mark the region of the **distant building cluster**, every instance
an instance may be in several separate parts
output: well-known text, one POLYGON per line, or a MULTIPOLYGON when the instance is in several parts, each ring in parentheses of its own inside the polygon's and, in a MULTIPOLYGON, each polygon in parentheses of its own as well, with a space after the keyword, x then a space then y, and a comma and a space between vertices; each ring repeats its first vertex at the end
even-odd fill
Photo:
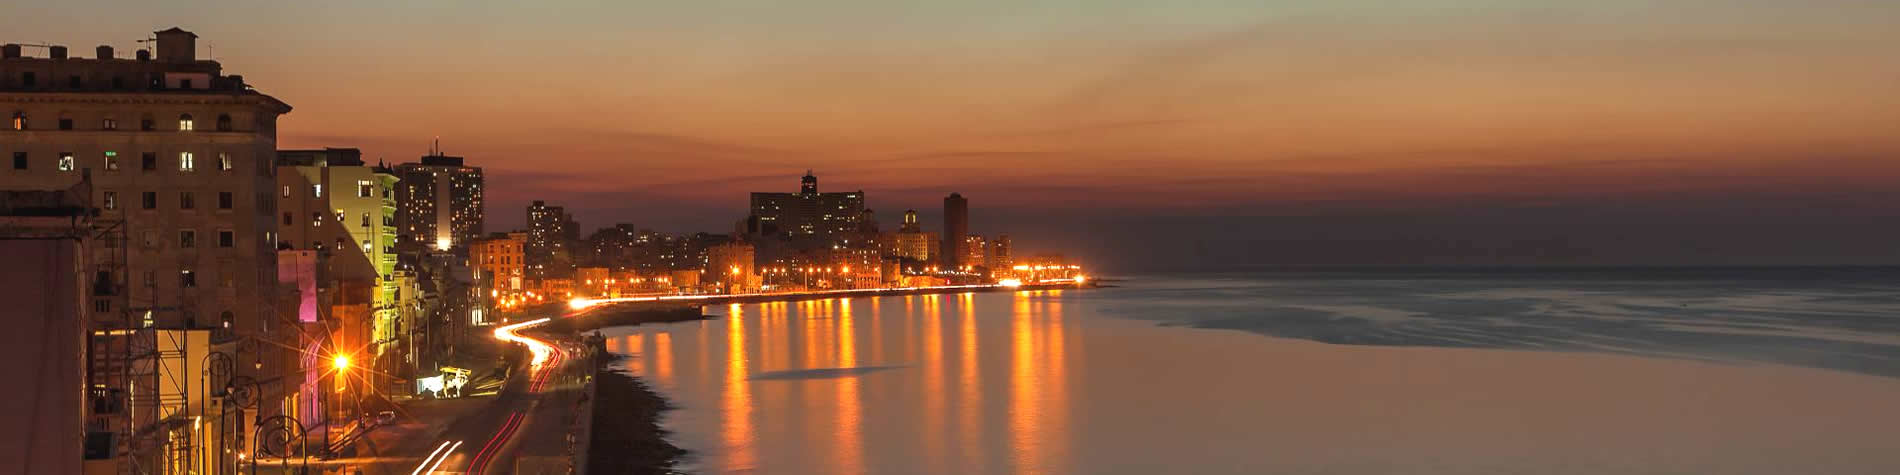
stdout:
POLYGON ((730 233, 667 234, 620 223, 586 234, 567 208, 539 200, 526 207, 526 229, 491 234, 485 226, 484 170, 435 146, 413 162, 370 163, 357 148, 277 150, 277 119, 293 109, 197 54, 197 35, 175 28, 153 33, 150 47, 125 58, 103 45, 92 58, 74 57, 62 46, 0 45, 0 252, 9 257, 34 256, 0 270, 0 296, 22 310, 12 323, 44 332, 27 351, 50 357, 9 397, 6 437, 22 435, 84 458, 35 458, 27 473, 228 473, 242 457, 259 450, 249 437, 260 420, 293 420, 305 426, 344 425, 372 400, 416 393, 422 382, 464 377, 482 355, 458 351, 458 344, 528 307, 579 298, 893 288, 1073 278, 1080 269, 1055 255, 1015 261, 1010 236, 971 233, 969 201, 954 192, 944 199, 942 230, 926 231, 915 210, 905 210, 896 231, 882 231, 863 191, 823 192, 809 170, 795 192, 752 192, 747 214, 730 233))

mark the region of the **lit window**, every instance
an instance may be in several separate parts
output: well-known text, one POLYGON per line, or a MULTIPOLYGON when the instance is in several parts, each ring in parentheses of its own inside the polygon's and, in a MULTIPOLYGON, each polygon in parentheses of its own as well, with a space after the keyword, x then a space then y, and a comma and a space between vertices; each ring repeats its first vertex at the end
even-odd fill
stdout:
POLYGON ((116 209, 117 193, 113 191, 106 191, 103 194, 102 207, 107 210, 112 210, 116 209))
POLYGON ((16 112, 13 116, 11 122, 11 126, 13 130, 27 130, 28 124, 27 116, 22 112, 16 112))
POLYGON ((231 158, 228 153, 221 153, 218 154, 219 162, 219 170, 224 171, 229 171, 233 169, 233 163, 231 158))
POLYGON ((104 168, 108 171, 114 171, 119 170, 119 165, 116 152, 108 151, 104 153, 104 168))
POLYGON ((58 166, 58 171, 73 171, 76 165, 76 161, 72 152, 62 152, 59 157, 58 166))
POLYGON ((314 184, 313 189, 314 197, 321 198, 323 193, 322 184, 314 184))
POLYGON ((116 124, 116 120, 112 118, 102 118, 101 129, 104 130, 116 130, 117 126, 116 124))
POLYGON ((180 286, 186 288, 196 288, 196 280, 194 271, 190 270, 182 270, 180 274, 180 286))
POLYGON ((190 131, 194 130, 194 125, 192 117, 190 114, 183 114, 179 117, 178 124, 178 130, 183 131, 190 131))
POLYGON ((178 164, 180 171, 193 171, 195 168, 195 164, 194 155, 190 152, 180 152, 178 164))

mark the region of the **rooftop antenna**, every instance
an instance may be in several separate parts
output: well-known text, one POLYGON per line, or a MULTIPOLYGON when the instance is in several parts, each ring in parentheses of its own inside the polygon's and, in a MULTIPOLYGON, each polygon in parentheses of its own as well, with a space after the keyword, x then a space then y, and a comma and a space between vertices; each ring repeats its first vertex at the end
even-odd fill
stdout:
POLYGON ((432 143, 431 154, 433 156, 440 156, 441 152, 439 143, 440 141, 439 136, 437 136, 432 143))

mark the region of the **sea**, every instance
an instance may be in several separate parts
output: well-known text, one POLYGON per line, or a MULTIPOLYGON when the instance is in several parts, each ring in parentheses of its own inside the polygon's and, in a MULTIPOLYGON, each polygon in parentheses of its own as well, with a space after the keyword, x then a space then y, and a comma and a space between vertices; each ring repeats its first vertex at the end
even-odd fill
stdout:
POLYGON ((605 329, 609 350, 629 356, 622 363, 676 405, 662 421, 669 439, 692 453, 681 469, 691 473, 853 474, 1445 473, 1900 473, 1900 268, 1313 269, 1113 276, 1101 288, 847 298, 707 307, 707 320, 605 329))

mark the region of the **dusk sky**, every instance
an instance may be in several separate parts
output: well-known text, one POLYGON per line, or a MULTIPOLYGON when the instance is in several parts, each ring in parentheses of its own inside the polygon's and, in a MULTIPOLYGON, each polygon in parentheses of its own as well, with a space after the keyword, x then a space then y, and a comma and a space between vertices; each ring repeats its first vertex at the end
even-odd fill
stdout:
POLYGON ((200 48, 256 87, 295 106, 279 127, 282 148, 356 147, 392 163, 416 159, 439 136, 446 151, 487 169, 489 230, 517 227, 528 199, 568 205, 588 229, 621 221, 664 231, 726 231, 743 215, 747 191, 791 191, 806 168, 815 169, 825 189, 863 189, 888 228, 906 207, 922 210, 935 231, 941 196, 955 190, 971 198, 973 232, 1013 234, 1023 251, 1066 250, 1112 269, 1202 268, 1278 264, 1900 264, 1900 1, 1721 0, 1549 2, 1460 0, 1299 2, 1275 0, 1164 2, 1098 0, 561 2, 546 6, 497 1, 111 2, 68 0, 0 5, 0 41, 66 44, 82 55, 105 43, 129 53, 143 33, 178 25, 200 35, 200 48))

